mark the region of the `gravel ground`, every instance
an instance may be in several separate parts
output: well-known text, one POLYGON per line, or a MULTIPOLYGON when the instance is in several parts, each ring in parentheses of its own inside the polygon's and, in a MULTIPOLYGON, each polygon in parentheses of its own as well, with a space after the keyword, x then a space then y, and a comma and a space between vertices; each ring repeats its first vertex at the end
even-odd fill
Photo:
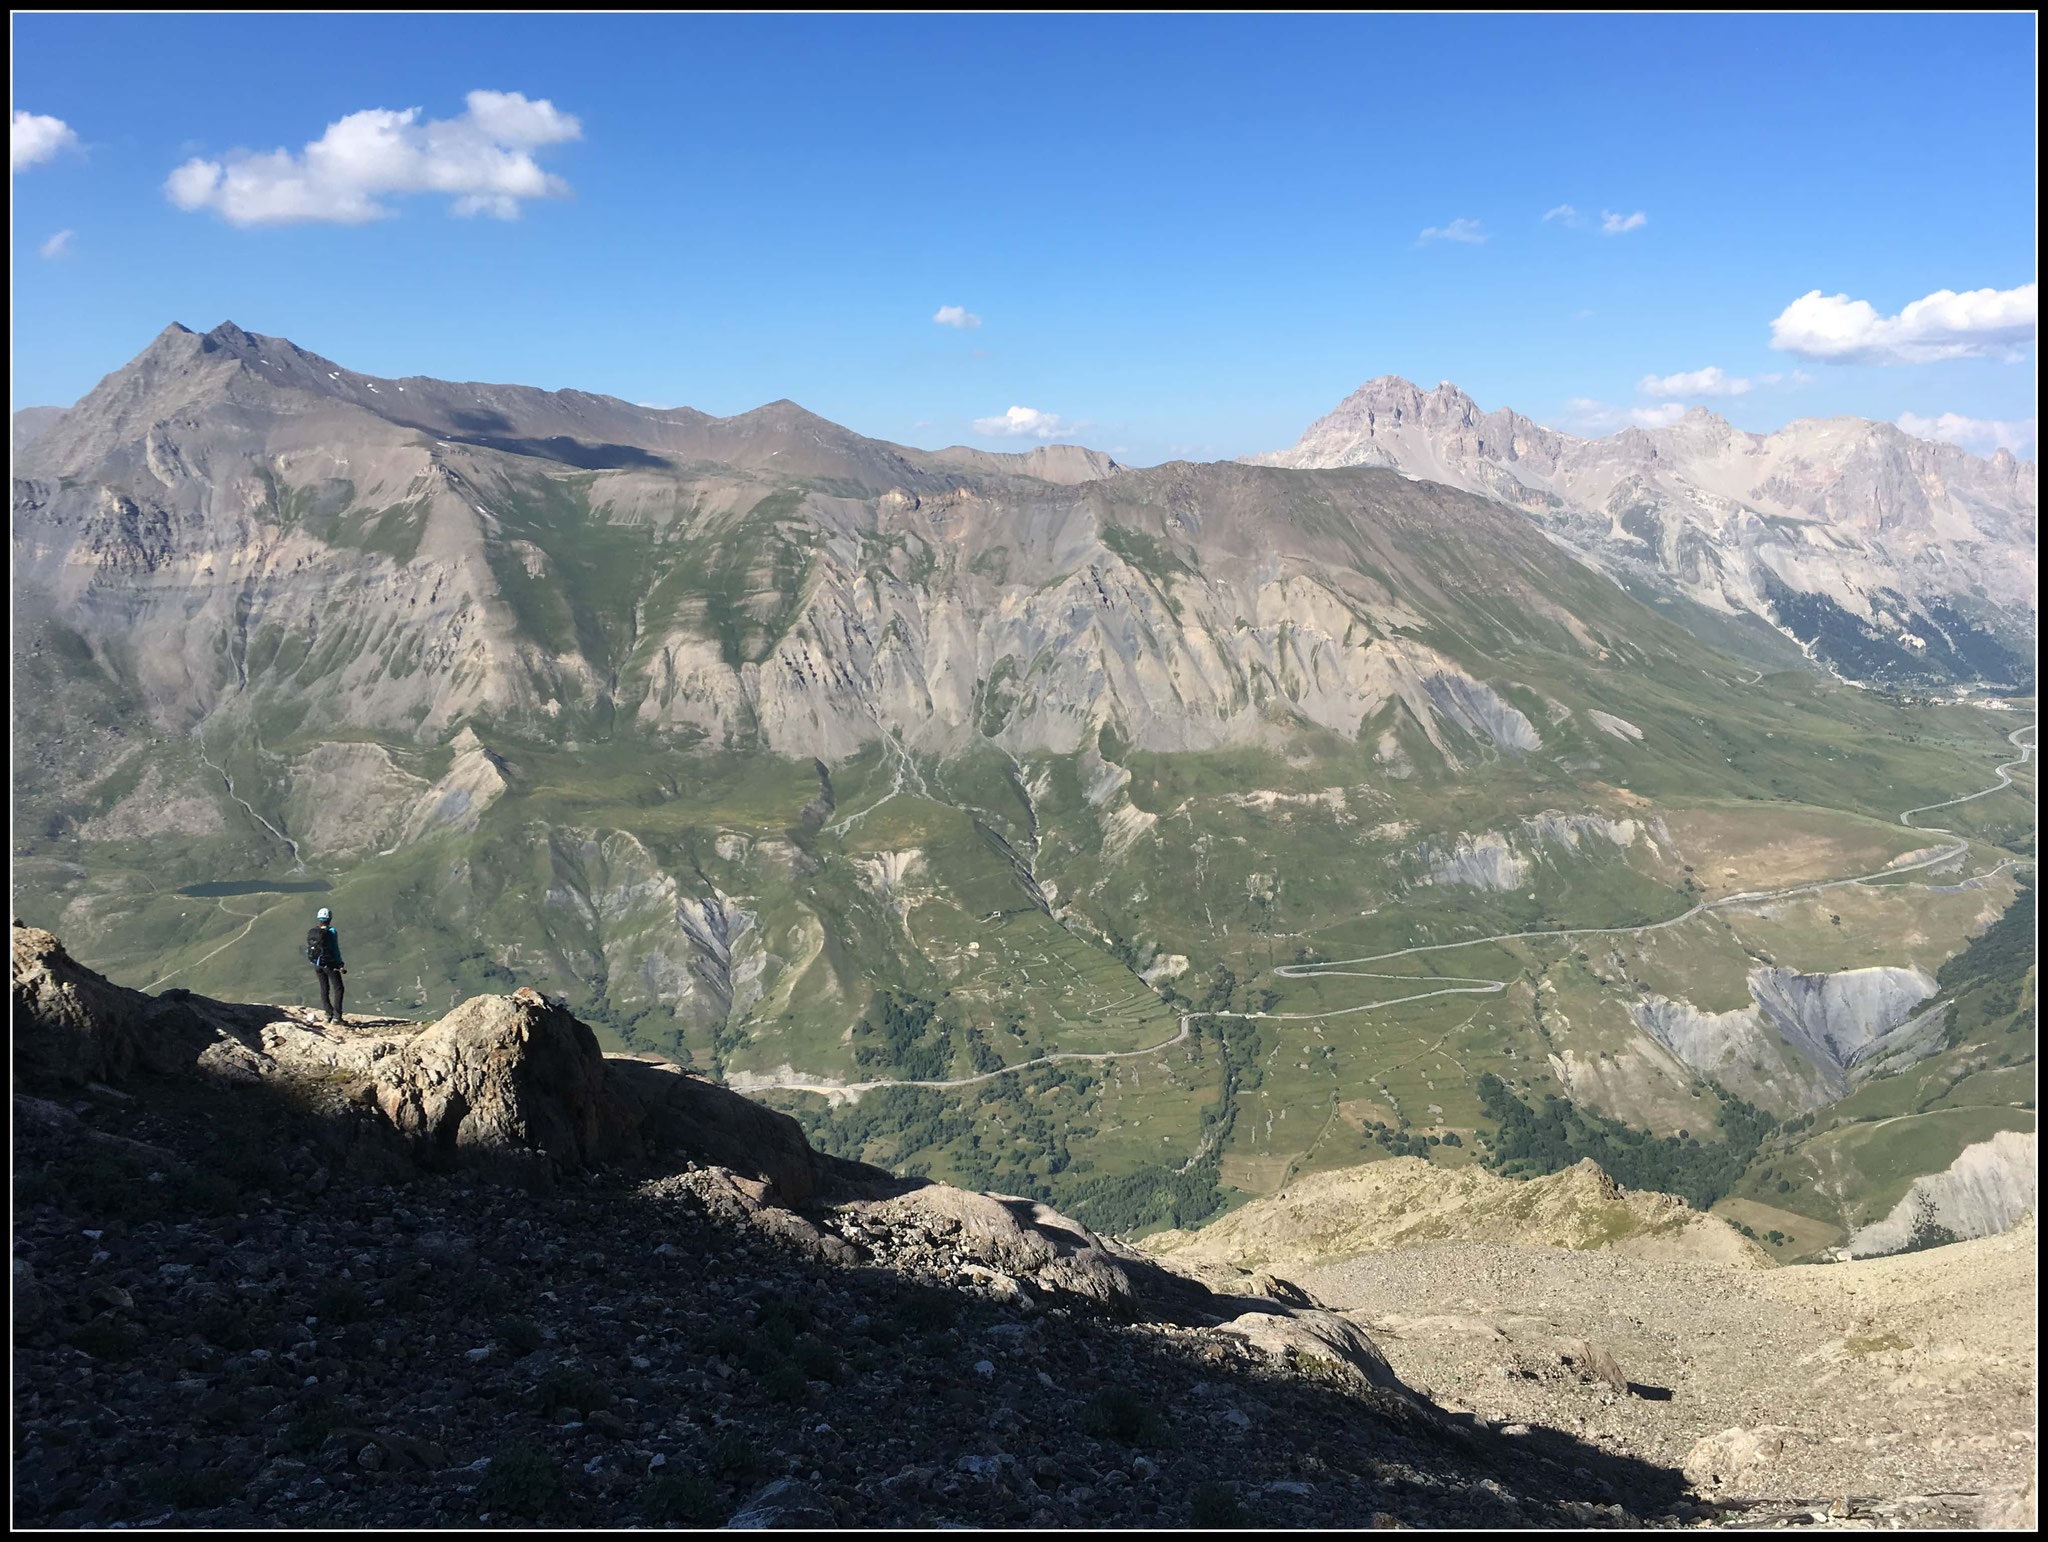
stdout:
POLYGON ((187 1091, 78 1099, 74 1127, 16 1119, 15 1519, 37 1525, 376 1526, 720 1524, 736 1514, 835 1525, 1183 1526, 1188 1524, 1519 1526, 1706 1524, 1675 1472, 1550 1432, 1534 1440, 1500 1434, 1262 1359, 1209 1332, 1115 1321, 1077 1305, 1004 1306, 939 1257, 917 1269, 821 1262, 698 1199, 710 1172, 601 1176, 541 1195, 459 1177, 358 1185, 286 1121, 256 1130, 248 1093, 187 1091))
POLYGON ((1650 1262, 1609 1253, 1485 1246, 1440 1247, 1371 1254, 1304 1274, 1301 1283, 1328 1304, 1357 1314, 1404 1379, 1506 1431, 1555 1429, 1661 1467, 1687 1467, 1705 1488, 1754 1517, 1837 1510, 1909 1524, 1977 1524, 2029 1480, 2035 1464, 2035 1235, 2031 1221, 2014 1233, 1895 1259, 1758 1271, 1650 1262), (1621 1393, 1562 1364, 1559 1343, 1574 1338, 1606 1351, 1639 1393, 1621 1393), (1700 1442, 1734 1428, 1768 1433, 1737 1448, 1694 1452, 1700 1442))

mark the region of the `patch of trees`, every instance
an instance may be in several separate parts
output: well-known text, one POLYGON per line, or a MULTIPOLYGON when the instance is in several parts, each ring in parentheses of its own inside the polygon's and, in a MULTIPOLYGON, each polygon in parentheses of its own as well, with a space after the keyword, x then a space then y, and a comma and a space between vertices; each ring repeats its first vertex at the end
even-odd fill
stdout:
POLYGON ((1665 1138, 1580 1106, 1552 1092, 1533 1105, 1520 1099, 1496 1076, 1489 1072, 1479 1079, 1476 1089, 1485 1112, 1500 1125, 1491 1164, 1507 1177, 1532 1177, 1560 1171, 1590 1157, 1622 1186, 1678 1194, 1694 1208, 1705 1210, 1735 1187, 1766 1137, 1778 1128, 1772 1116, 1728 1094, 1714 1117, 1724 1139, 1710 1143, 1698 1142, 1689 1131, 1665 1138))
MULTIPOLYGON (((884 990, 874 998, 854 1030, 854 1061, 862 1069, 887 1069, 908 1080, 940 1080, 948 1077, 964 1034, 941 1016, 935 1002, 884 990)), ((1000 1057, 993 1057, 993 1064, 976 1064, 977 1071, 999 1069, 1000 1057)), ((974 1037, 986 1053, 976 1059, 989 1059, 993 1054, 979 1036, 974 1037)))
POLYGON ((1953 999, 1944 1023, 1947 1047, 1956 1047, 1966 1040, 1969 1028, 2017 1013, 2010 1032, 2034 1025, 2035 1009, 2031 1002, 2022 1005, 2027 977, 2036 963, 2036 890, 2032 882, 2022 880, 2012 903, 1990 927, 1936 972, 1938 992, 1953 999))
POLYGON ((1090 1178, 1066 1187, 1060 1206, 1099 1233, 1129 1233, 1155 1226, 1192 1227, 1209 1218, 1227 1202, 1218 1181, 1219 1164, 1214 1155, 1182 1171, 1159 1166, 1134 1173, 1090 1178))
POLYGON ((1455 1135, 1440 1137, 1399 1128, 1377 1121, 1369 1121, 1365 1127, 1365 1135, 1369 1141, 1396 1156, 1413 1156, 1427 1160, 1431 1147, 1441 1144, 1461 1145, 1462 1141, 1455 1135))

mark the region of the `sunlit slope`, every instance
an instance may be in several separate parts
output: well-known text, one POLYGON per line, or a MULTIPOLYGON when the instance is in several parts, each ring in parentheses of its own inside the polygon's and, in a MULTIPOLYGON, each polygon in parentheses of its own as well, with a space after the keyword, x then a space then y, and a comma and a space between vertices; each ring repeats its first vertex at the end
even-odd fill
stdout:
MULTIPOLYGON (((2018 716, 1855 691, 1798 670, 1764 675, 1713 652, 1495 504, 1385 471, 952 459, 864 440, 785 403, 723 421, 570 394, 406 381, 354 377, 275 339, 171 333, 31 448, 16 488, 16 906, 118 978, 249 998, 305 991, 300 944, 312 905, 338 911, 355 1005, 405 1013, 518 980, 566 996, 616 1043, 680 1058, 790 1103, 836 1148, 1009 1191, 1054 1193, 1106 1227, 1191 1219, 1299 1173, 1400 1152, 1451 1165, 1505 1157, 1487 1077, 1535 1111, 1554 1093, 1593 1121, 1556 1130, 1726 1194, 1729 1134, 1850 1104, 1955 1051, 1921 1020, 1949 1004, 1939 971, 2008 906, 2032 851, 2031 767, 2000 792, 1904 827, 1899 813, 1990 785, 2018 716)), ((1921 1155, 1832 1165, 1829 1215, 1877 1201, 1921 1155)))

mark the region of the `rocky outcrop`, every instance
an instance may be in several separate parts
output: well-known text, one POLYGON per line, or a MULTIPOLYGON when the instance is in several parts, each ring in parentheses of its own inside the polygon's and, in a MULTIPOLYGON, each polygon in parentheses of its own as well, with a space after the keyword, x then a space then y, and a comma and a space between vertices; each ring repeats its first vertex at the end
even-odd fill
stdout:
POLYGON ((1487 1243, 1586 1250, 1604 1249, 1652 1259, 1692 1259, 1749 1268, 1768 1267, 1768 1255, 1721 1219, 1692 1210, 1674 1196, 1623 1189, 1588 1159, 1560 1173, 1525 1181, 1502 1178, 1475 1167, 1451 1169, 1404 1157, 1297 1178, 1284 1190, 1254 1201, 1197 1231, 1162 1231, 1141 1243, 1146 1253, 1186 1270, 1221 1265, 1242 1269, 1270 1269, 1294 1275, 1344 1257, 1449 1243, 1487 1243))
POLYGON ((676 1068, 603 1053, 589 1027, 530 989, 470 999, 430 1026, 362 1017, 334 1026, 301 1009, 225 1003, 177 991, 158 998, 116 986, 70 959, 53 934, 18 925, 14 930, 15 1077, 28 1085, 119 1082, 135 1074, 194 1075, 296 1098, 311 1092, 339 1119, 372 1120, 414 1163, 427 1168, 464 1167, 519 1181, 543 1183, 603 1163, 696 1157, 743 1174, 785 1203, 805 1203, 827 1179, 882 1175, 813 1151, 793 1119, 676 1068))
POLYGON ((883 1200, 847 1204, 839 1212, 844 1230, 871 1240, 880 1232, 901 1228, 942 1238, 965 1259, 1036 1290, 1131 1306, 1139 1299, 1131 1274, 1109 1244, 1078 1223, 1034 1200, 959 1190, 943 1184, 927 1184, 883 1200))
MULTIPOLYGON (((545 1190, 563 1175, 618 1165, 681 1175, 705 1205, 798 1251, 833 1264, 872 1258, 943 1277, 1026 1313, 1053 1303, 1225 1333, 1271 1359, 1322 1358, 1362 1385, 1399 1390, 1369 1337, 1282 1281, 1211 1269, 1207 1279, 1166 1267, 1029 1198, 979 1193, 888 1173, 814 1151, 794 1119, 668 1064, 602 1053, 590 1028, 531 988, 471 999, 430 1025, 361 1017, 330 1025, 296 1009, 225 1003, 179 992, 161 1000, 113 985, 71 960, 51 933, 15 928, 16 1080, 34 1086, 117 1080, 138 1072, 199 1078, 293 1101, 337 1129, 329 1145, 363 1174, 390 1175, 401 1161, 421 1171, 462 1171, 545 1190)), ((92 1139, 64 1109, 30 1096, 17 1098, 17 1118, 60 1138, 92 1139)))
POLYGON ((1897 1205, 1882 1219, 1857 1229, 1834 1255, 1849 1258, 1879 1257, 1934 1245, 1990 1236, 2006 1231, 2035 1210, 2038 1196, 2037 1136, 2031 1132, 2001 1131, 1988 1140, 1967 1146, 1945 1170, 1918 1178, 1897 1205))
POLYGON ((1317 1309, 1304 1309, 1281 1314, 1265 1311, 1244 1313, 1216 1330, 1220 1335, 1239 1339, 1271 1360, 1296 1363, 1317 1361, 1383 1390, 1406 1392, 1376 1344, 1360 1326, 1339 1314, 1317 1309))
POLYGON ((188 1065, 212 1035, 183 1005, 119 987, 73 960, 53 934, 16 923, 12 929, 12 1050, 16 1082, 77 1086, 92 1082, 118 1082, 140 1070, 166 1072, 188 1065))
POLYGON ((1496 832, 1483 832, 1475 836, 1461 835, 1449 849, 1429 848, 1423 855, 1428 865, 1426 881, 1437 885, 1463 885, 1490 892, 1510 892, 1526 883, 1530 864, 1514 851, 1506 837, 1496 832))
POLYGON ((1460 835, 1448 846, 1425 846, 1420 854, 1427 871, 1423 881, 1435 885, 1456 884, 1493 892, 1509 892, 1528 886, 1537 865, 1569 856, 1598 856, 1597 842, 1613 847, 1615 853, 1627 852, 1646 831, 1636 820, 1549 810, 1522 820, 1512 834, 1494 830, 1460 835))

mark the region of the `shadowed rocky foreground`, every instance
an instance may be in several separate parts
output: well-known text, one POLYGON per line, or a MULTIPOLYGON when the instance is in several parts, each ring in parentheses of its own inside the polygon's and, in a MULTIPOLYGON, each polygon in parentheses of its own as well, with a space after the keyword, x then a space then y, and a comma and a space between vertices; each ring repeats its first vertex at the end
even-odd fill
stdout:
MULTIPOLYGON (((16 1506, 27 1523, 247 1525, 1216 1526, 1910 1526, 2026 1523, 2033 1500, 2008 1478, 2025 1431, 1968 1446, 1969 1493, 1851 1493, 1823 1438, 1763 1416, 1680 1447, 1716 1419, 1685 1351, 1651 1352, 1642 1276, 1679 1269, 1770 1283, 1788 1311, 1811 1310, 1791 1276, 1854 1291, 1848 1270, 1745 1270, 1566 1249, 1414 1247, 1317 1268, 1307 1289, 1206 1247, 1162 1264, 1035 1203, 900 1178, 812 1151, 792 1119, 674 1068, 601 1052, 587 1027, 533 991, 473 999, 430 1026, 124 990, 74 962, 50 933, 14 928, 16 1506)), ((1870 1314, 1818 1375, 1866 1403, 1882 1390, 1855 1373, 1889 1354, 1894 1396, 1946 1386, 1944 1371, 1870 1314)), ((1991 1424, 2020 1422, 2031 1379, 2031 1327, 2007 1359, 1991 1424)), ((1654 1197, 1608 1195, 1658 1220, 1654 1197)), ((1883 1265, 1927 1274, 1927 1255, 1883 1265)), ((1936 1316, 1959 1302, 1920 1290, 1936 1316)))
POLYGON ((1365 1330, 1271 1275, 1195 1279, 1159 1266, 1042 1206, 893 1177, 814 1153, 788 1118, 669 1068, 600 1053, 587 1027, 532 992, 472 1000, 431 1026, 359 1018, 328 1028, 306 1011, 125 991, 75 963, 48 932, 14 928, 16 1513, 25 1523, 248 1525, 684 1524, 689 1525, 1678 1525, 1705 1517, 1674 1469, 1612 1457, 1567 1436, 1537 1444, 1501 1437, 1401 1386, 1365 1330))

